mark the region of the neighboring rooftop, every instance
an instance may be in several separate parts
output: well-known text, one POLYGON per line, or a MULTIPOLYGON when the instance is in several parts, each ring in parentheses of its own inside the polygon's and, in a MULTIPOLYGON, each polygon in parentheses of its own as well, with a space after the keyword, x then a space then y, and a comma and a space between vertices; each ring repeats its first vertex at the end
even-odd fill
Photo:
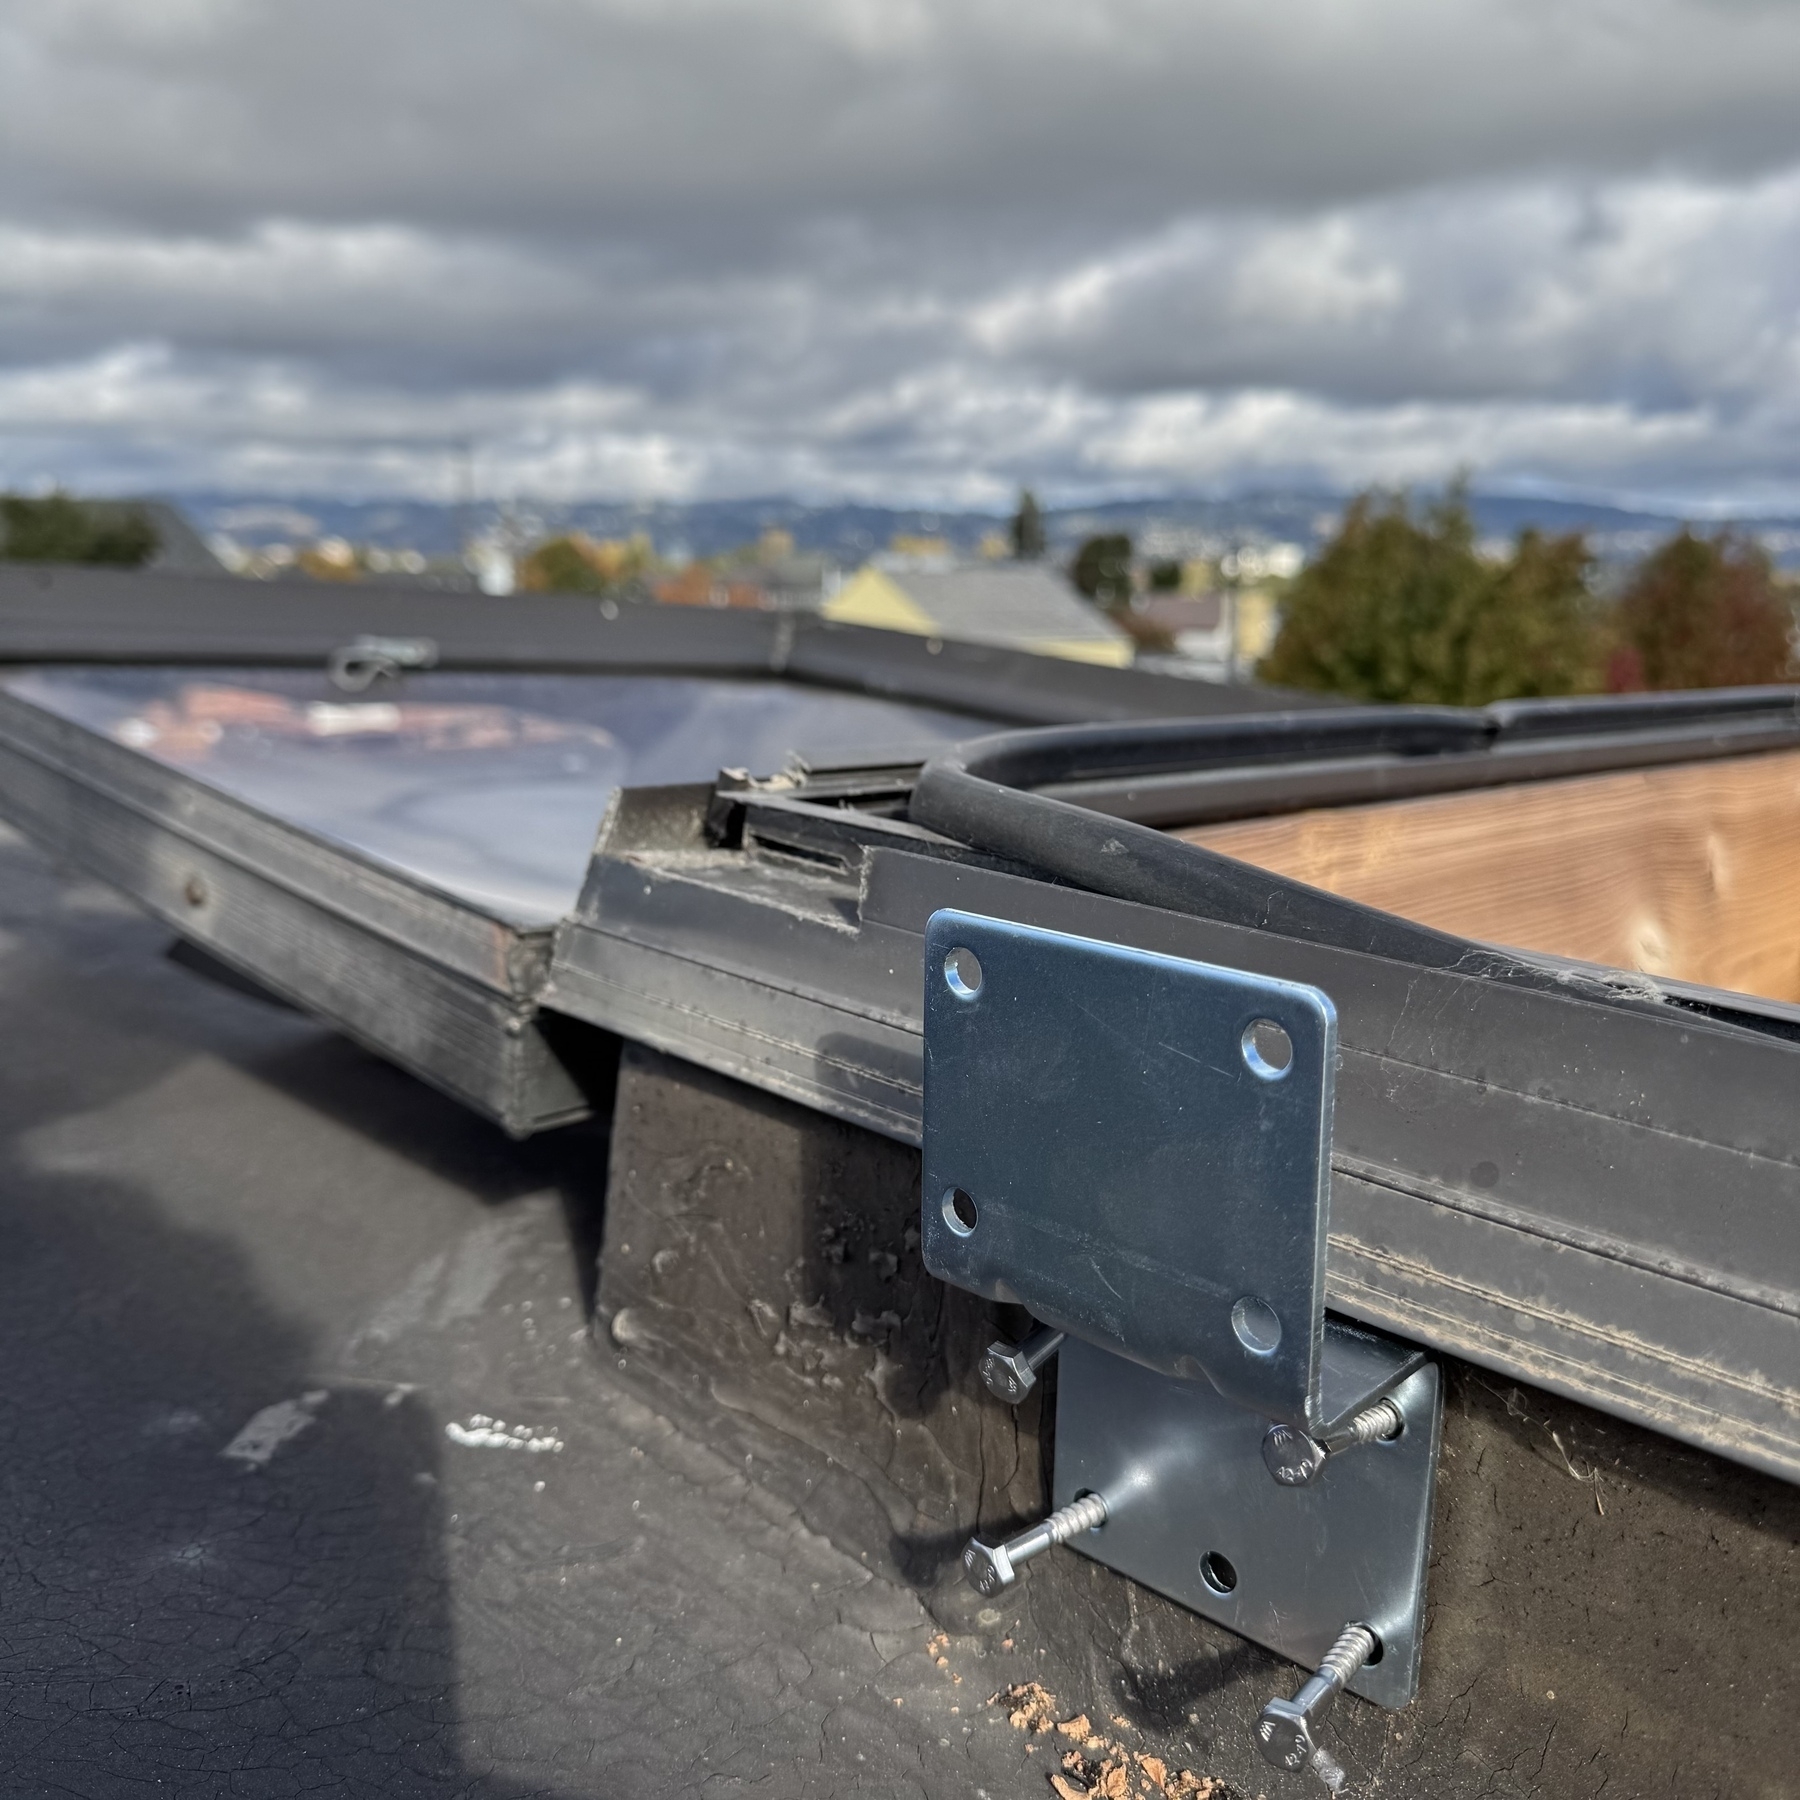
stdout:
POLYGON ((999 645, 1115 667, 1130 665, 1133 655, 1132 638, 1076 592, 1065 577, 1038 563, 958 564, 935 558, 925 563, 896 558, 866 564, 822 605, 823 617, 835 621, 968 642, 999 645))
POLYGON ((71 562, 146 568, 155 572, 183 575, 221 575, 227 570, 180 510, 168 502, 150 499, 95 499, 54 494, 38 496, 0 495, 6 519, 0 526, 0 560, 71 562))
POLYGON ((178 506, 161 500, 88 501, 91 510, 98 514, 141 512, 156 533, 157 547, 144 567, 157 572, 190 575, 219 575, 227 572, 225 566, 178 506))

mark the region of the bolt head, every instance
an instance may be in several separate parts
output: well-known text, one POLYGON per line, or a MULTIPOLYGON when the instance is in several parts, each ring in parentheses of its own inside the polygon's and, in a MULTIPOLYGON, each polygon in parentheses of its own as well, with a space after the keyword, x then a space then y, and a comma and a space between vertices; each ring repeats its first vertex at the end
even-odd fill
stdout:
POLYGON ((997 1343, 990 1346, 984 1355, 979 1366, 980 1377, 986 1387, 997 1397, 1010 1404, 1018 1405, 1036 1384, 1037 1376, 1018 1349, 997 1343))
POLYGON ((1280 1486, 1298 1487, 1310 1484, 1327 1460, 1327 1451, 1307 1434, 1285 1424, 1276 1424, 1266 1433, 1262 1443, 1262 1456, 1271 1475, 1280 1486))
POLYGON ((1291 1700, 1273 1699, 1266 1704, 1256 1724, 1255 1733, 1259 1749, 1265 1761, 1280 1769, 1295 1772, 1307 1766, 1319 1747, 1312 1735, 1308 1715, 1291 1700))
POLYGON ((994 1597, 1013 1582, 1016 1572, 1003 1546, 990 1546, 978 1540, 971 1540, 963 1552, 962 1565, 966 1580, 984 1597, 994 1597))

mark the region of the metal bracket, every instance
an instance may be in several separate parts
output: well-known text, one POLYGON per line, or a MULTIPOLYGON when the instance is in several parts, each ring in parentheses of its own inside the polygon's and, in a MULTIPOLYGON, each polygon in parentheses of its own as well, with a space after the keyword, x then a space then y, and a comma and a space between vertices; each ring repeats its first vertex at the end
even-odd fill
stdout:
POLYGON ((1318 1436, 1402 1377, 1374 1338, 1327 1346, 1323 1286, 1337 1018, 1328 997, 1312 987, 944 910, 928 922, 926 954, 923 1254, 938 1277, 998 1300, 1021 1303, 1049 1325, 1182 1380, 1207 1380, 1229 1399, 1318 1436))
POLYGON ((1392 1396, 1404 1423, 1397 1438, 1331 1457, 1308 1485, 1288 1488, 1272 1479, 1261 1450, 1269 1420, 1223 1399, 1205 1385, 1174 1380, 1071 1340, 1059 1355, 1054 1500, 1059 1507, 1090 1491, 1107 1501, 1107 1523, 1070 1539, 1070 1546, 1230 1629, 1303 1665, 1315 1666, 1350 1621, 1368 1624, 1380 1641, 1380 1656, 1351 1679, 1350 1691, 1391 1709, 1407 1705, 1416 1690, 1441 1405, 1436 1367, 1416 1367, 1392 1396))
POLYGON ((1323 1298, 1337 1017, 1328 996, 1313 987, 945 910, 932 916, 926 933, 923 1253, 934 1275, 997 1300, 1020 1303, 1066 1342, 1060 1347, 1054 1514, 1037 1530, 998 1547, 974 1543, 964 1560, 972 1575, 1004 1586, 1024 1562, 1062 1541, 1288 1657, 1317 1664, 1353 1623, 1369 1627, 1379 1647, 1349 1686, 1388 1706, 1404 1705, 1415 1689, 1440 1406, 1437 1374, 1418 1351, 1326 1314, 1323 1298))

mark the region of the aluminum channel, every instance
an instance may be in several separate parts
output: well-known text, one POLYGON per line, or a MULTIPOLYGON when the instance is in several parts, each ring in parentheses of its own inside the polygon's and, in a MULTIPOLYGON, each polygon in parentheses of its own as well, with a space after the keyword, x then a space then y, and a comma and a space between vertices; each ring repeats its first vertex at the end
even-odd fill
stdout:
MULTIPOLYGON (((408 854, 392 817, 380 821, 374 856, 343 843, 302 823, 210 784, 179 764, 156 761, 0 690, 0 810, 59 854, 133 894, 185 936, 520 1133, 587 1111, 577 1053, 560 1057, 533 1001, 549 956, 550 920, 577 883, 604 795, 542 795, 556 831, 520 851, 496 894, 493 869, 470 870, 465 819, 452 819, 462 852, 453 855, 441 831, 421 865, 408 854), (456 893, 480 881, 479 905, 456 893)), ((1252 712, 1269 703, 1267 693, 831 623, 804 615, 665 607, 582 595, 522 594, 505 600, 374 582, 314 587, 37 565, 0 565, 0 666, 138 669, 293 670, 323 705, 343 702, 317 680, 335 652, 369 635, 428 643, 439 674, 686 677, 892 705, 954 719, 958 738, 988 722, 1038 723, 1252 712)), ((752 762, 741 743, 726 753, 630 770, 632 780, 711 775, 721 762, 752 762)), ((790 739, 815 753, 829 749, 831 733, 790 739)))
POLYGON ((614 811, 575 916, 560 934, 545 1004, 906 1142, 920 1140, 922 958, 926 920, 946 906, 1317 986, 1338 1008, 1342 1046, 1326 1281, 1329 1304, 1343 1313, 1792 1480, 1800 1479, 1800 1165, 1791 1098, 1800 1075, 1800 1011, 1537 958, 1519 983, 1452 967, 1434 968, 1034 880, 916 828, 793 803, 748 804, 741 851, 707 847, 707 793, 627 793, 614 811))
POLYGON ((791 750, 897 745, 907 755, 967 733, 967 716, 817 687, 696 676, 419 674, 381 694, 352 700, 331 688, 322 672, 56 668, 15 670, 0 681, 0 812, 39 843, 122 890, 191 941, 519 1133, 564 1122, 589 1110, 577 1031, 537 1017, 553 926, 574 903, 605 804, 621 782, 703 778, 725 764, 778 768, 791 750))

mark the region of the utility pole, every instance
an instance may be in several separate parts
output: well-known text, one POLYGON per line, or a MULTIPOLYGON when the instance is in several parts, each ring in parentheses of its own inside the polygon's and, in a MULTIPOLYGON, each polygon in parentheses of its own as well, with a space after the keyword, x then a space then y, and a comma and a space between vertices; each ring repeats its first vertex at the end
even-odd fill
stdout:
POLYGON ((452 484, 453 528, 455 535, 457 557, 465 568, 469 567, 475 502, 475 443, 471 436, 452 443, 452 484))

